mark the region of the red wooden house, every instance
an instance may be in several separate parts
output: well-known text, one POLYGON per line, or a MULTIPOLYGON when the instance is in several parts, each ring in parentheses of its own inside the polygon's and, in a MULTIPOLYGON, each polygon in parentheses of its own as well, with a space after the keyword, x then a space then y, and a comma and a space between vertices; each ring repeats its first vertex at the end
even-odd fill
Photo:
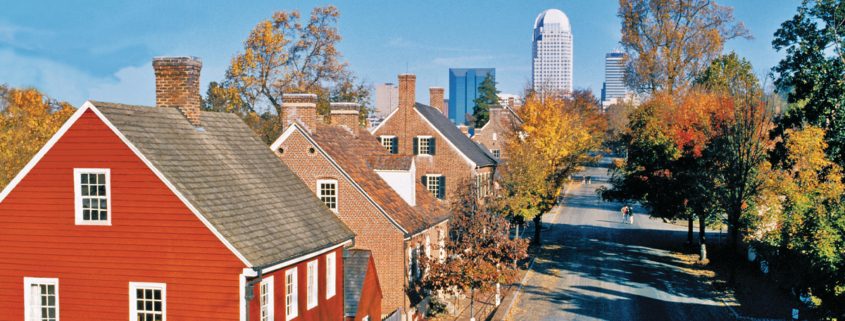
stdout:
POLYGON ((320 320, 340 320, 344 317, 342 249, 352 243, 353 233, 262 143, 236 115, 199 111, 199 74, 202 62, 193 57, 157 58, 153 62, 157 79, 157 108, 86 101, 0 194, 0 320, 320 320))

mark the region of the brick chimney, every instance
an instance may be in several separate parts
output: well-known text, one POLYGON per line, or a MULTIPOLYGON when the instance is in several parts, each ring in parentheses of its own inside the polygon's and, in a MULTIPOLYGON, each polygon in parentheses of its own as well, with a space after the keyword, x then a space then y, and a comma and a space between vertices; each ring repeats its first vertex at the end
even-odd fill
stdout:
POLYGON ((353 136, 357 137, 358 131, 360 124, 359 118, 360 114, 360 107, 358 103, 344 102, 330 102, 331 125, 340 125, 350 130, 353 136))
POLYGON ((411 116, 414 111, 414 107, 416 102, 415 97, 416 76, 413 74, 401 74, 398 76, 399 88, 399 99, 398 112, 401 116, 400 121, 400 131, 397 135, 399 140, 399 153, 407 155, 412 153, 412 137, 408 134, 410 123, 412 119, 411 116))
POLYGON ((464 125, 459 125, 458 127, 461 132, 468 137, 470 137, 469 130, 468 126, 464 125))
POLYGON ((200 106, 201 102, 200 93, 200 74, 202 66, 201 60, 196 57, 157 57, 153 59, 153 64, 156 80, 156 107, 173 107, 178 108, 191 124, 198 127, 200 126, 200 106))
POLYGON ((306 128, 305 129, 311 132, 316 132, 317 115, 316 110, 317 97, 315 94, 285 93, 282 98, 282 111, 283 127, 286 127, 296 121, 297 121, 306 128))
POLYGON ((444 107, 444 88, 440 87, 429 87, 430 95, 430 105, 438 110, 445 115, 446 111, 444 107))
POLYGON ((514 97, 508 97, 507 104, 509 108, 514 109, 515 105, 515 101, 514 97))

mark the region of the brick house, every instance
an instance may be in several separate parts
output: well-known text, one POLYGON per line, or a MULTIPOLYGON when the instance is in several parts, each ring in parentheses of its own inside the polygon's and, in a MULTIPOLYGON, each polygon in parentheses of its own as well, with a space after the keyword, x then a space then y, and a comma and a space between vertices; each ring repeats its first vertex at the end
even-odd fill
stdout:
POLYGON ((476 182, 481 196, 491 193, 497 161, 487 150, 471 140, 466 133, 456 127, 444 114, 443 89, 436 86, 430 89, 431 106, 415 102, 415 94, 416 76, 411 74, 400 74, 399 79, 399 107, 371 131, 392 154, 413 156, 417 167, 417 177, 433 195, 442 200, 452 200, 454 193, 463 181, 476 182))
POLYGON ((235 114, 200 112, 199 79, 201 61, 192 57, 155 58, 157 107, 133 106, 89 101, 82 105, 0 194, 0 320, 98 320, 236 320, 339 320, 343 318, 343 249, 352 244, 354 233, 326 208, 235 114))
MULTIPOLYGON (((489 113, 489 120, 483 127, 475 129, 472 140, 478 143, 488 150, 498 161, 507 157, 503 153, 505 149, 506 139, 508 136, 515 132, 517 128, 521 125, 522 121, 511 108, 497 105, 490 108, 489 113)), ((510 98, 511 102, 514 99, 510 98)))
POLYGON ((285 94, 283 98, 283 113, 289 126, 271 146, 282 161, 297 174, 328 207, 337 213, 338 217, 356 233, 355 248, 371 250, 383 295, 381 306, 383 316, 398 309, 413 313, 413 307, 422 299, 407 289, 420 279, 419 257, 432 254, 432 246, 437 253, 446 236, 449 211, 419 184, 414 157, 390 154, 369 132, 358 126, 359 105, 346 103, 331 103, 331 125, 318 122, 315 115, 316 96, 305 94, 285 94))

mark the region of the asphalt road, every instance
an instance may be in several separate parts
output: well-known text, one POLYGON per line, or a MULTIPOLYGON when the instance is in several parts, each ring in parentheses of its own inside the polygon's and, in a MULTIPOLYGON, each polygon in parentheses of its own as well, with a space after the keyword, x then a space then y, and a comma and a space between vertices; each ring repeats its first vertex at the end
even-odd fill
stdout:
POLYGON ((621 223, 620 204, 600 202, 595 191, 607 177, 605 168, 589 168, 582 174, 594 177, 592 184, 575 183, 570 185, 564 206, 560 206, 544 217, 544 250, 527 276, 524 290, 509 315, 510 320, 729 320, 734 316, 708 285, 692 272, 689 265, 671 254, 686 238, 685 228, 650 219, 635 210, 634 225, 621 223))

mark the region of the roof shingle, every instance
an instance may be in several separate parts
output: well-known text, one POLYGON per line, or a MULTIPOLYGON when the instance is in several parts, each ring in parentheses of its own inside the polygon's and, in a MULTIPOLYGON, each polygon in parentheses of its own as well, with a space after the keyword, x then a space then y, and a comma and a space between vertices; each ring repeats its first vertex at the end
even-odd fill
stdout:
POLYGON ((418 111, 448 140, 462 153, 479 167, 494 166, 498 163, 493 156, 486 152, 476 143, 464 134, 447 118, 438 110, 430 106, 419 103, 415 103, 415 109, 418 111))

